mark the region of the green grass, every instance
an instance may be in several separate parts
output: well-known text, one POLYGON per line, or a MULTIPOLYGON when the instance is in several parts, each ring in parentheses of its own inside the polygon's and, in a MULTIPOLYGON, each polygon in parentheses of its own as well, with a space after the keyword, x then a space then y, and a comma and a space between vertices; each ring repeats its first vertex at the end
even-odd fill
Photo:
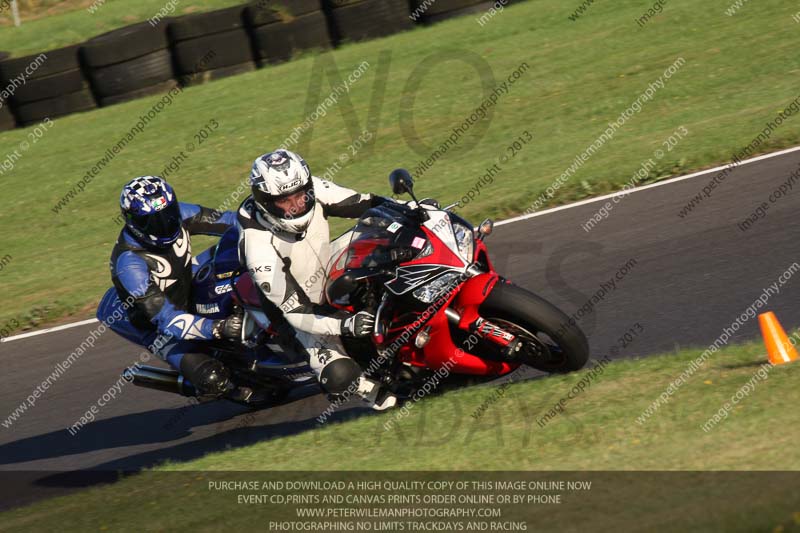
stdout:
MULTIPOLYGON (((598 3, 576 23, 568 20, 572 5, 532 0, 509 7, 481 29, 472 16, 374 41, 342 47, 329 55, 344 78, 366 59, 371 66, 349 95, 325 116, 297 147, 318 176, 349 150, 353 132, 366 128, 371 115, 375 141, 374 150, 361 150, 335 177, 337 182, 362 190, 388 194, 387 173, 400 165, 413 169, 430 152, 409 148, 398 118, 410 112, 402 94, 412 73, 429 54, 446 53, 453 59, 436 64, 419 85, 413 109, 418 136, 431 148, 442 143, 482 100, 481 84, 473 66, 456 58, 481 57, 500 82, 524 61, 531 67, 499 102, 480 142, 471 130, 460 142, 473 148, 452 150, 418 181, 418 193, 448 202, 462 197, 520 134, 529 130, 535 140, 504 165, 502 174, 462 211, 468 218, 505 217, 524 211, 621 112, 680 56, 687 64, 616 135, 583 166, 550 203, 562 203, 618 188, 681 125, 691 132, 665 159, 651 177, 727 162, 734 151, 749 143, 773 116, 799 95, 796 80, 800 65, 794 46, 797 29, 784 2, 773 0, 754 1, 733 18, 723 15, 729 0, 707 2, 701 7, 689 0, 671 0, 664 13, 639 30, 635 22, 643 8, 639 1, 598 3), (374 93, 375 78, 385 75, 385 93, 374 93)), ((84 174, 157 100, 150 98, 61 119, 3 178, 6 191, 0 217, 0 257, 10 253, 14 261, 0 272, 0 290, 3 296, 0 324, 44 307, 51 317, 69 313, 85 316, 110 282, 107 261, 119 228, 114 224, 120 187, 133 176, 159 172, 211 118, 221 123, 214 135, 171 178, 181 199, 217 207, 247 175, 252 159, 280 143, 306 116, 307 91, 312 81, 321 81, 320 100, 330 92, 330 81, 313 68, 318 58, 307 56, 296 61, 186 90, 58 216, 50 209, 84 174)), ((795 144, 800 140, 800 119, 793 117, 776 130, 764 151, 795 144)), ((7 132, 0 136, 0 155, 14 151, 31 129, 7 132)))
MULTIPOLYGON (((166 465, 108 486, 38 503, 0 515, 3 525, 11 530, 49 530, 58 521, 82 532, 107 527, 113 530, 135 530, 142 527, 142 509, 147 513, 146 527, 152 530, 233 527, 267 519, 267 506, 236 507, 236 494, 208 491, 207 480, 281 479, 276 470, 295 471, 539 471, 616 471, 800 470, 800 452, 796 445, 796 407, 800 401, 800 363, 772 368, 718 425, 706 433, 700 428, 751 379, 767 359, 759 342, 725 348, 710 358, 642 427, 635 420, 702 351, 692 350, 644 359, 611 362, 589 380, 589 371, 512 384, 500 395, 495 387, 472 387, 421 399, 393 429, 384 430, 384 424, 399 415, 397 410, 324 425, 318 429, 205 456, 192 462, 166 465), (565 410, 542 427, 536 422, 585 377, 590 386, 565 404, 565 410), (471 416, 482 404, 494 399, 484 414, 477 418, 471 416), (257 475, 256 471, 273 471, 268 475, 257 475), (167 509, 182 509, 178 516, 167 509)), ((578 517, 575 505, 529 509, 556 530, 587 530, 576 525, 577 519, 593 530, 615 530, 602 525, 614 518, 601 510, 637 501, 645 485, 649 507, 627 506, 625 516, 638 514, 642 532, 670 522, 672 530, 714 530, 709 524, 727 520, 726 531, 770 530, 782 522, 790 523, 798 508, 793 493, 781 498, 781 489, 755 493, 745 479, 729 486, 712 485, 717 494, 708 494, 709 485, 670 490, 670 477, 661 488, 653 486, 655 477, 644 475, 629 488, 605 484, 578 517), (712 496, 719 505, 712 514, 706 504, 712 496), (736 506, 720 514, 724 501, 736 506), (654 501, 656 489, 665 500, 654 501)))
MULTIPOLYGON (((69 2, 70 11, 60 12, 31 20, 26 19, 27 12, 22 12, 22 23, 21 27, 7 26, 0 28, 0 50, 11 52, 14 57, 40 52, 73 44, 81 43, 92 37, 123 26, 147 20, 157 14, 167 4, 166 0, 107 0, 93 14, 87 11, 88 6, 92 5, 92 1, 69 2)), ((173 16, 222 8, 242 4, 242 0, 181 0, 176 6, 173 16)), ((5 18, 10 19, 7 10, 5 18)))
POLYGON ((794 444, 797 433, 785 429, 794 427, 799 395, 800 364, 771 368, 765 380, 757 382, 752 393, 737 405, 730 415, 706 433, 700 428, 767 362, 761 342, 728 348, 716 355, 642 425, 635 420, 701 352, 685 351, 667 356, 613 362, 595 370, 590 387, 565 405, 564 412, 539 424, 539 420, 590 371, 512 384, 501 395, 492 388, 468 388, 416 403, 404 418, 396 411, 339 423, 324 424, 320 429, 235 450, 210 454, 200 460, 164 466, 165 470, 203 471, 300 470, 555 470, 568 471, 607 470, 800 470, 800 452, 794 444), (483 416, 470 416, 485 402, 491 402, 483 416), (498 455, 498 445, 508 453, 498 455), (395 425, 385 430, 388 420, 395 425))

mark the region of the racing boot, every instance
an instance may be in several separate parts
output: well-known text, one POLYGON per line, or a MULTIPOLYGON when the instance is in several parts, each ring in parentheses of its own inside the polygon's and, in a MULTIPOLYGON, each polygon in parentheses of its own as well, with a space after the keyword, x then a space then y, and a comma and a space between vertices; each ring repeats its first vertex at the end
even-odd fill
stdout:
POLYGON ((397 397, 377 381, 361 376, 358 383, 356 394, 361 397, 363 401, 369 404, 374 410, 381 411, 397 406, 398 401, 397 397))

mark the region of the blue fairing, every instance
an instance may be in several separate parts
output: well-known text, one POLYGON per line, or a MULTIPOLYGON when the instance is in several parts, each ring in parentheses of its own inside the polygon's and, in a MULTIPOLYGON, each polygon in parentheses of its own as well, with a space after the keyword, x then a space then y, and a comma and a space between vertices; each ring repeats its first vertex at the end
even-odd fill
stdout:
POLYGON ((224 272, 230 272, 237 271, 240 266, 238 250, 239 234, 238 226, 235 225, 223 234, 216 248, 216 252, 214 257, 215 263, 215 268, 217 273, 224 272))
POLYGON ((223 235, 216 247, 206 251, 198 257, 198 263, 193 282, 193 300, 195 304, 195 312, 200 315, 212 318, 222 318, 229 315, 232 311, 233 305, 233 284, 240 269, 238 254, 238 242, 239 234, 238 229, 234 226, 223 235))

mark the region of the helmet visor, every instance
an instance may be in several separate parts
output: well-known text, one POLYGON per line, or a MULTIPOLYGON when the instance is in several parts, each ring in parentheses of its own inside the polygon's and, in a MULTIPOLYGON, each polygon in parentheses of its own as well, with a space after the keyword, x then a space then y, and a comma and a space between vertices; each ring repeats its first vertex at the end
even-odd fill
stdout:
POLYGON ((173 240, 179 236, 182 221, 178 202, 174 202, 160 211, 144 215, 136 215, 128 212, 128 220, 133 226, 146 235, 154 237, 159 240, 173 240))
POLYGON ((253 193, 255 201, 275 217, 286 220, 290 220, 304 216, 313 209, 315 201, 313 183, 310 181, 300 189, 281 195, 271 195, 254 187, 253 193))

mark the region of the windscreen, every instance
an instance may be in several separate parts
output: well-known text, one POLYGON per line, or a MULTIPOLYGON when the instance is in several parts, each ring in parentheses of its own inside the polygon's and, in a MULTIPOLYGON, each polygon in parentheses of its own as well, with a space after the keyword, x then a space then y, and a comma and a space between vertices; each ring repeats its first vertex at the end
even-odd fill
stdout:
POLYGON ((395 264, 404 260, 410 260, 420 252, 425 241, 422 237, 423 233, 417 222, 406 216, 403 212, 390 209, 373 208, 368 211, 362 217, 352 232, 346 258, 345 269, 363 268, 373 269, 395 264))

